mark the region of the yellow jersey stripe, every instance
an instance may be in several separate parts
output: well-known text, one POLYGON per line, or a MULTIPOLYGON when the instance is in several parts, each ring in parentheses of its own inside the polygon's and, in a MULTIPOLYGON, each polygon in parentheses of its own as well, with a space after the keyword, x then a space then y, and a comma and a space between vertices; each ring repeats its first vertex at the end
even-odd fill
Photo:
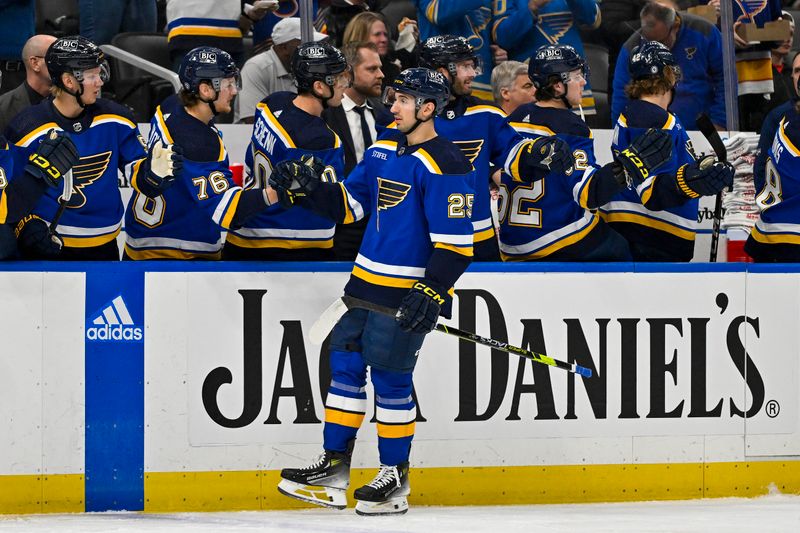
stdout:
POLYGON ((226 241, 243 248, 249 248, 253 249, 260 248, 303 249, 306 248, 314 248, 327 249, 333 247, 333 239, 321 240, 309 240, 271 239, 250 239, 244 238, 232 233, 228 233, 226 241))
POLYGON ((107 243, 115 239, 119 234, 122 228, 117 228, 116 230, 108 234, 92 237, 83 238, 73 237, 63 237, 64 245, 65 247, 78 248, 85 248, 99 246, 107 243))
POLYGON ((348 201, 347 193, 343 184, 339 183, 340 188, 342 195, 342 199, 345 211, 345 216, 343 222, 345 224, 351 223, 355 221, 355 217, 351 208, 348 201))
POLYGON ((187 251, 171 249, 157 249, 159 248, 139 250, 132 248, 126 243, 125 250, 126 255, 132 259, 137 260, 164 259, 172 259, 183 260, 200 259, 217 260, 221 259, 221 251, 212 253, 191 252, 187 251))
POLYGON ((401 438, 413 436, 415 433, 415 421, 408 424, 394 425, 395 424, 390 425, 377 422, 377 432, 379 437, 384 438, 401 438))
POLYGON ((786 119, 782 119, 778 132, 781 140, 781 141, 794 156, 800 156, 800 151, 791 141, 785 133, 786 119))
POLYGON ((141 159, 135 163, 133 169, 131 179, 131 187, 138 192, 141 192, 138 186, 138 179, 141 166, 146 159, 141 159))
POLYGON ((7 220, 8 213, 7 202, 7 194, 0 192, 0 224, 5 224, 7 220))
POLYGON ((419 156, 425 159, 428 163, 430 165, 430 169, 437 174, 443 174, 440 168, 431 155, 425 150, 420 148, 414 154, 415 156, 419 156))
POLYGON ((595 215, 590 224, 578 232, 554 243, 535 252, 527 255, 520 256, 508 255, 501 252, 501 258, 505 261, 524 261, 530 259, 540 259, 577 242, 584 238, 599 222, 600 217, 595 215))
POLYGON ((495 235, 493 226, 489 228, 485 229, 474 233, 474 239, 473 239, 475 243, 480 242, 494 238, 495 235))
POLYGON ((293 148, 297 148, 294 142, 283 127, 281 125, 266 104, 260 103, 256 106, 263 111, 265 117, 273 128, 273 129, 277 130, 288 147, 293 148))
POLYGON ((758 229, 755 225, 751 230, 751 235, 755 241, 765 244, 789 244, 800 245, 800 235, 788 233, 764 233, 758 229))
POLYGON ((128 119, 122 116, 114 114, 102 114, 104 115, 99 115, 93 118, 92 125, 94 125, 101 122, 105 122, 109 121, 121 123, 129 126, 130 128, 135 129, 136 125, 128 119))
POLYGON ((666 222, 636 214, 632 213, 601 213, 602 218, 608 222, 613 223, 620 222, 637 224, 669 233, 680 238, 691 241, 695 241, 695 232, 693 231, 678 227, 666 222))
POLYGON ((240 29, 236 28, 221 28, 209 26, 183 26, 171 30, 168 35, 168 41, 176 37, 183 36, 208 36, 226 38, 242 38, 242 33, 240 29))
POLYGON ((35 129, 26 135, 14 144, 17 146, 27 147, 34 139, 51 129, 55 129, 61 131, 61 128, 54 122, 49 122, 35 129))
POLYGON ((330 423, 355 428, 359 428, 361 425, 365 416, 363 413, 350 413, 331 408, 325 407, 325 423, 330 423))
POLYGON ((168 144, 174 144, 174 142, 169 131, 164 118, 163 113, 159 105, 156 111, 156 115, 159 126, 159 128, 163 134, 168 144))
POLYGON ((434 246, 436 248, 442 249, 454 252, 458 254, 463 255, 469 257, 473 256, 473 246, 466 247, 462 247, 446 243, 437 242, 434 246))
POLYGON ((235 193, 233 197, 230 201, 225 213, 221 221, 221 226, 226 229, 229 229, 238 207, 238 204, 241 198, 242 193, 241 189, 235 193))
POLYGON ((352 271, 352 275, 365 281, 372 284, 377 285, 398 288, 411 288, 417 280, 413 279, 394 277, 376 274, 374 274, 363 269, 357 265, 355 265, 352 271))

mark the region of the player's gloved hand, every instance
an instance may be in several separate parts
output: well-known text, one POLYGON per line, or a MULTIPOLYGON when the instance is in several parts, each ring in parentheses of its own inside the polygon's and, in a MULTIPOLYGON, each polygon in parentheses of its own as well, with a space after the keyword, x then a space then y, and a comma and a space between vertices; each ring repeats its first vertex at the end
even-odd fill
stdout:
POLYGON ((650 177, 655 169, 670 160, 672 153, 672 138, 666 131, 650 128, 642 135, 637 138, 625 149, 615 156, 615 162, 622 167, 617 167, 615 173, 620 181, 624 179, 625 183, 629 188, 637 186, 650 177))
POLYGON ((680 192, 690 198, 715 195, 723 189, 732 187, 735 170, 731 164, 718 161, 712 156, 707 156, 698 161, 681 166, 678 170, 676 178, 676 186, 680 192))
POLYGON ((176 145, 165 145, 159 140, 150 147, 147 159, 147 172, 144 173, 143 179, 149 187, 149 192, 153 192, 157 195, 168 189, 181 174, 183 167, 183 153, 181 148, 176 145))
POLYGON ((548 137, 538 137, 524 147, 520 162, 520 175, 523 181, 529 182, 551 173, 560 174, 570 174, 575 164, 574 156, 568 144, 554 135, 548 137))
POLYGON ((79 159, 76 147, 70 137, 62 131, 51 129, 42 140, 36 151, 29 156, 29 160, 25 167, 26 172, 44 181, 51 187, 60 187, 62 176, 72 169, 79 159))
POLYGON ((287 160, 279 162, 272 171, 269 180, 269 185, 277 192, 280 204, 286 208, 290 208, 297 202, 298 198, 305 197, 312 193, 319 186, 320 178, 314 167, 315 163, 313 159, 305 160, 287 160))
POLYGON ((31 214, 23 218, 17 225, 15 229, 15 234, 17 238, 17 245, 21 256, 25 259, 54 259, 59 255, 63 246, 63 240, 56 234, 51 234, 47 223, 42 219, 36 215, 31 214))
POLYGON ((396 316, 396 320, 403 331, 417 333, 427 333, 433 330, 437 322, 442 306, 446 303, 447 293, 445 288, 429 280, 424 279, 416 282, 402 300, 396 316))

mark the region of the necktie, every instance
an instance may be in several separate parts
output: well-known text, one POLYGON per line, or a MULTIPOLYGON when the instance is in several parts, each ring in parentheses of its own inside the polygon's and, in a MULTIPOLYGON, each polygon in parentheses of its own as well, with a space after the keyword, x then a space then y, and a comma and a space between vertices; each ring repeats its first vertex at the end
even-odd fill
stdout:
POLYGON ((361 127, 361 131, 364 144, 365 151, 372 143, 369 127, 365 117, 366 107, 364 106, 357 106, 352 109, 360 116, 361 127))

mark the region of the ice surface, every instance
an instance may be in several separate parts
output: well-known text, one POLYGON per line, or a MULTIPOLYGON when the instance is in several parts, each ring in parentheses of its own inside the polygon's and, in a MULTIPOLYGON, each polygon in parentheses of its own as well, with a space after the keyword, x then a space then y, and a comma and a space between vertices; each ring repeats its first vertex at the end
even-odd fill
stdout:
POLYGON ((344 511, 317 509, 290 511, 151 514, 139 513, 97 513, 66 515, 0 515, 0 532, 156 533, 165 532, 244 532, 363 533, 368 532, 391 533, 463 533, 480 532, 505 533, 558 532, 641 532, 800 533, 800 496, 773 495, 754 499, 725 499, 604 504, 581 504, 487 507, 412 507, 407 515, 392 517, 359 517, 350 508, 344 511))

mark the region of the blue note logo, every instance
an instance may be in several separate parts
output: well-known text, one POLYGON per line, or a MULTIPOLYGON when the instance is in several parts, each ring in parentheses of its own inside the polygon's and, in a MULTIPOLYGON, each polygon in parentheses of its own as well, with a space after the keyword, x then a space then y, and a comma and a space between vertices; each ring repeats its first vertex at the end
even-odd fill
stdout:
POLYGON ((89 341, 110 342, 143 342, 143 331, 141 327, 136 327, 134 322, 121 295, 115 298, 105 307, 96 313, 95 317, 91 319, 91 323, 86 330, 86 336, 89 341))

